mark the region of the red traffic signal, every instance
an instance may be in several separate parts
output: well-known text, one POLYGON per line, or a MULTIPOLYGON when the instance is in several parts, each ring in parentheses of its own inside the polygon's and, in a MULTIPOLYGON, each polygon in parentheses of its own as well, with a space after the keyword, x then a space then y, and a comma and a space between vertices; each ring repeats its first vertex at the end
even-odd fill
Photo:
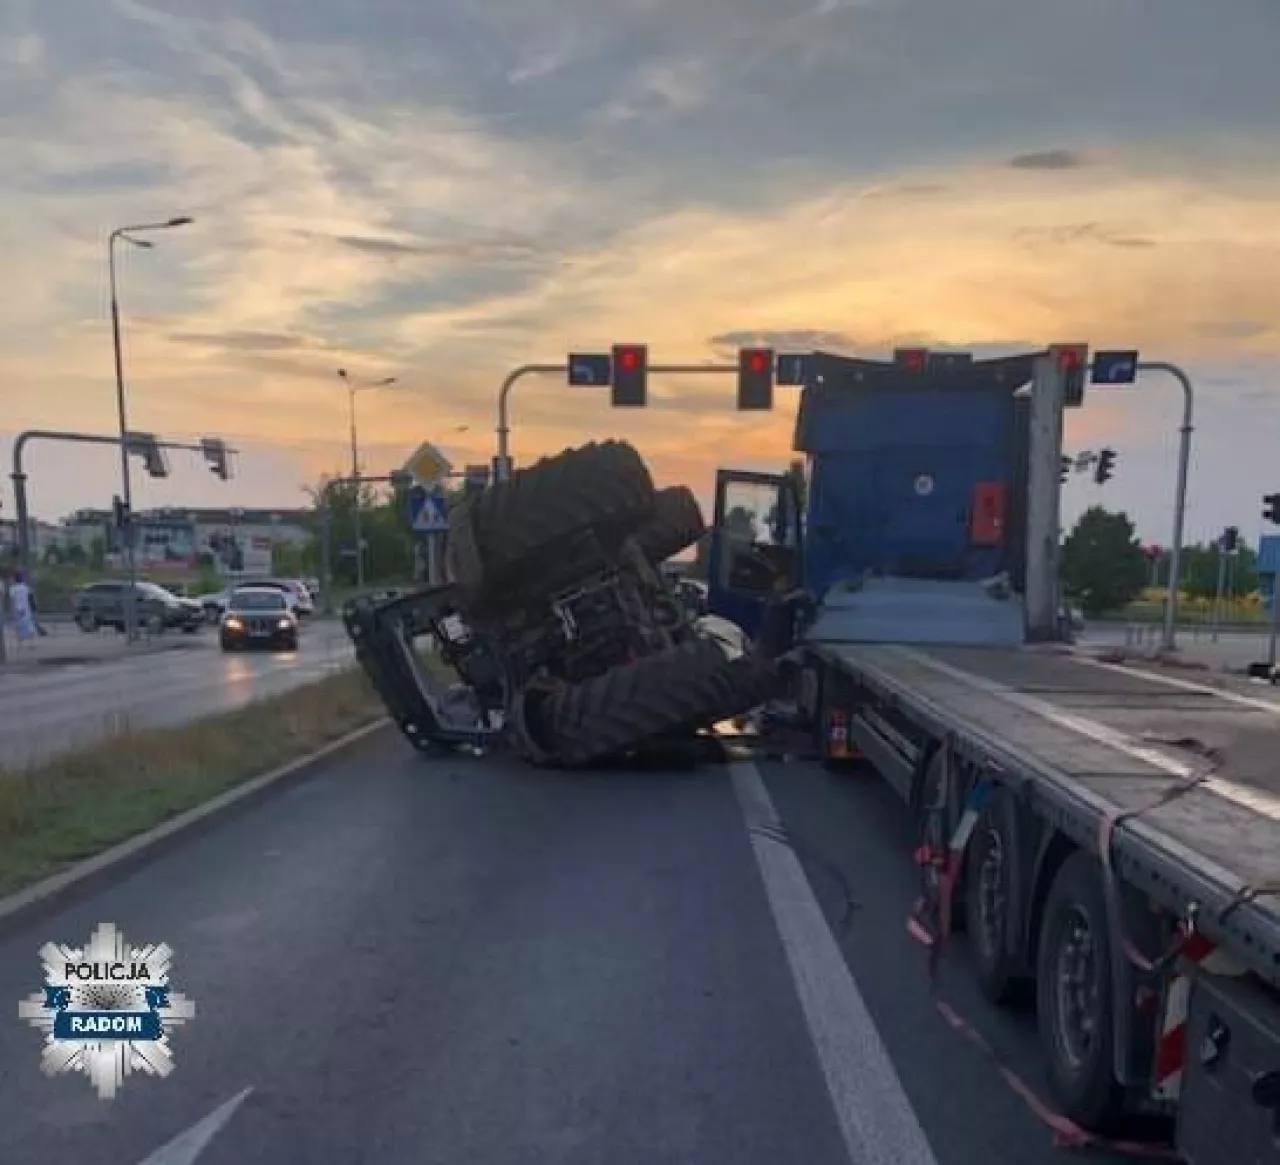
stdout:
POLYGON ((1077 343, 1049 345, 1049 354, 1064 377, 1064 406, 1070 408, 1079 407, 1083 404, 1087 366, 1089 361, 1089 350, 1087 344, 1077 343))
POLYGON ((644 354, 643 350, 634 346, 620 346, 617 350, 617 364, 624 371, 634 371, 640 368, 644 362, 644 354))
POLYGON ((1051 346, 1050 351, 1062 371, 1070 372, 1083 368, 1087 361, 1088 346, 1084 344, 1059 344, 1051 346))
POLYGON ((750 411, 766 411, 772 408, 775 364, 775 354, 772 348, 741 348, 739 352, 737 401, 739 410, 750 411))
POLYGON ((928 362, 929 352, 928 348, 901 348, 894 351, 894 361, 911 373, 924 373, 928 362))
POLYGON ((616 407, 644 407, 647 402, 647 346, 634 344, 619 344, 612 347, 612 404, 616 407))

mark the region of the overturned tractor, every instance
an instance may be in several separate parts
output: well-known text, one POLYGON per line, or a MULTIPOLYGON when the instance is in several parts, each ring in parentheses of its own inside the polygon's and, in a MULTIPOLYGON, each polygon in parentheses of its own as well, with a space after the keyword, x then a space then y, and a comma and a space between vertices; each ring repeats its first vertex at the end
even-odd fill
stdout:
POLYGON ((658 569, 664 560, 695 543, 707 531, 699 505, 685 486, 658 490, 638 452, 626 442, 608 441, 571 449, 540 461, 458 504, 452 511, 445 559, 447 584, 383 602, 364 595, 347 603, 342 616, 360 662, 406 738, 423 751, 480 745, 502 746, 538 764, 579 768, 693 734, 767 701, 775 685, 773 668, 687 613, 658 569), (440 679, 442 669, 457 674, 452 685, 440 679))

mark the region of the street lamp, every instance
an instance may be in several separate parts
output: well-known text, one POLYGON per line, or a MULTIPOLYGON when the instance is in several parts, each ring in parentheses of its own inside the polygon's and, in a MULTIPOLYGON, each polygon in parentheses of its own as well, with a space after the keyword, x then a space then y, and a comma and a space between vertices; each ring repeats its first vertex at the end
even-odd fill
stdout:
POLYGON ((136 587, 135 531, 132 506, 126 397, 122 358, 121 333, 115 255, 116 241, 122 240, 140 248, 149 249, 154 245, 150 241, 134 237, 138 234, 176 228, 191 224, 194 220, 188 216, 177 216, 166 221, 132 225, 112 230, 108 240, 108 257, 111 317, 117 397, 122 485, 122 499, 129 521, 123 533, 129 593, 124 609, 126 638, 130 643, 136 639, 135 597, 136 587))
POLYGON ((353 516, 357 580, 357 589, 364 589, 364 560, 361 521, 360 494, 360 474, 356 416, 356 396, 359 391, 387 386, 396 383, 396 377, 387 377, 374 382, 358 383, 345 369, 339 368, 337 374, 347 387, 349 400, 350 440, 352 464, 351 475, 354 487, 353 516))

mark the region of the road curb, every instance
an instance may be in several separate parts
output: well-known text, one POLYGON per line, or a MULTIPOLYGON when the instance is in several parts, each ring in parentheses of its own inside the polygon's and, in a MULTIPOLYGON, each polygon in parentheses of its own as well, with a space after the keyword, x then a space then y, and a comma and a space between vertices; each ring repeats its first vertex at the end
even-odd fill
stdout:
POLYGON ((164 822, 5 897, 0 898, 0 933, 7 932, 40 916, 52 912, 161 855, 165 852, 222 822, 269 794, 314 774, 321 765, 391 725, 390 718, 382 717, 316 750, 240 784, 164 822))

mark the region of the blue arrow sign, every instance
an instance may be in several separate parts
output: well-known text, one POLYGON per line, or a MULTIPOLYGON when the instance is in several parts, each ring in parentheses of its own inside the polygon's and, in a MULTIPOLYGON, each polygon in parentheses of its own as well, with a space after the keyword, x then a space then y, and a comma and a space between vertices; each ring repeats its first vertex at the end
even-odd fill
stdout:
POLYGON ((1098 384, 1129 385, 1136 382, 1138 372, 1139 352, 1135 350, 1125 351, 1099 351, 1094 354, 1092 364, 1091 382, 1098 384))
POLYGON ((572 386, 608 386, 611 382, 612 361, 610 354, 571 354, 568 359, 568 384, 572 386))
POLYGON ((781 353, 776 356, 776 384, 784 386, 799 386, 805 384, 806 360, 805 354, 793 353, 781 353))
POLYGON ((447 504, 443 491, 419 486, 410 491, 409 500, 411 525, 414 532, 424 534, 445 532, 449 529, 447 510, 447 504))

